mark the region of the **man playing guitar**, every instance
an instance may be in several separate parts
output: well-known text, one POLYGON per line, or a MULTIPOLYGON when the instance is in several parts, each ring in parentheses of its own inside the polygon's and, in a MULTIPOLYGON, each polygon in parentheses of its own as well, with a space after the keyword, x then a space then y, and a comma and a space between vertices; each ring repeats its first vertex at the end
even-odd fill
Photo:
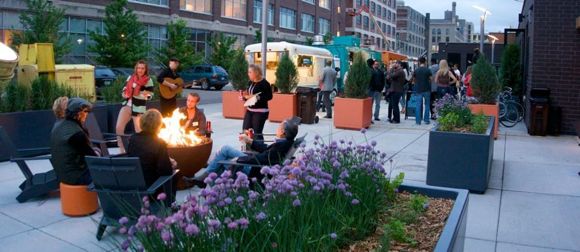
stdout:
MULTIPOLYGON (((158 76, 157 80, 160 84, 160 89, 168 89, 172 91, 176 90, 180 88, 180 84, 176 82, 172 82, 171 80, 175 80, 181 77, 176 73, 180 63, 179 59, 174 58, 169 59, 169 68, 162 71, 158 76)), ((171 97, 167 97, 162 94, 160 98, 160 109, 163 116, 166 117, 171 116, 171 114, 177 107, 176 94, 171 97)))

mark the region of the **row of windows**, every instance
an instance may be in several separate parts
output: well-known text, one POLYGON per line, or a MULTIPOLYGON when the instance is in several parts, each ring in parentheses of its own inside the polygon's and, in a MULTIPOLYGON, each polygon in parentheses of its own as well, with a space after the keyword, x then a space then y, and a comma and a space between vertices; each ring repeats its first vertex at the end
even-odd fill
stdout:
POLYGON ((374 2, 370 2, 370 6, 369 4, 369 0, 356 0, 355 6, 359 7, 363 5, 363 4, 369 7, 369 11, 375 16, 375 18, 383 19, 388 21, 395 22, 396 20, 396 12, 391 11, 386 8, 387 7, 382 7, 374 2))
POLYGON ((361 40, 361 43, 365 43, 365 41, 370 42, 370 43, 375 45, 380 49, 395 50, 395 43, 393 43, 389 41, 385 41, 381 38, 380 37, 370 36, 366 34, 362 34, 357 32, 353 35, 361 40))
MULTIPOLYGON (((355 17, 356 25, 358 28, 362 28, 371 32, 374 32, 379 33, 378 29, 376 29, 374 21, 373 23, 368 16, 363 16, 361 17, 360 15, 355 17), (362 23, 361 25, 361 21, 362 19, 362 23)), ((379 26, 382 30, 385 35, 394 36, 396 31, 396 30, 395 26, 388 25, 388 24, 377 21, 377 22, 379 26)))
MULTIPOLYGON (((330 9, 330 4, 331 0, 318 0, 318 5, 321 7, 328 9, 330 9)), ((309 3, 314 5, 315 4, 314 2, 316 1, 312 0, 301 0, 304 2, 309 3)))

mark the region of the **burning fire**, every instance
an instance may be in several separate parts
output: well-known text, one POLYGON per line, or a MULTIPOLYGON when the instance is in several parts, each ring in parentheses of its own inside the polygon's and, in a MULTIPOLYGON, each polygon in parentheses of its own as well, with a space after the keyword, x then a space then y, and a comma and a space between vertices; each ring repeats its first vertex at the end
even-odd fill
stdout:
POLYGON ((163 128, 159 132, 158 136, 162 139, 171 147, 183 147, 199 145, 204 141, 203 137, 195 135, 195 132, 188 132, 181 126, 180 121, 188 118, 177 109, 173 112, 171 117, 167 117, 162 119, 164 124, 163 128))

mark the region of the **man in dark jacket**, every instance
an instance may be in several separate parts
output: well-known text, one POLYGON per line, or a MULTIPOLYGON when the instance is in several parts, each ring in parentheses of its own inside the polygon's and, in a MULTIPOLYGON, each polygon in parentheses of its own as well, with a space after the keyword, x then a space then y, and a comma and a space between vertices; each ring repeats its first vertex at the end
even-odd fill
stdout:
POLYGON ((399 102, 403 94, 404 90, 404 85, 406 81, 405 74, 404 70, 402 68, 400 63, 395 63, 393 70, 389 76, 389 78, 391 81, 391 86, 389 90, 390 96, 388 111, 389 117, 390 119, 392 114, 392 118, 391 123, 397 124, 400 123, 400 117, 399 102))
POLYGON ((79 98, 71 98, 68 102, 64 121, 58 121, 52 129, 50 143, 53 167, 60 182, 70 185, 89 185, 92 181, 90 174, 85 161, 85 156, 95 156, 97 155, 91 144, 88 136, 88 132, 83 125, 92 106, 86 100, 79 98))
POLYGON ((385 76, 383 72, 379 67, 379 62, 375 60, 373 63, 371 73, 372 73, 369 88, 369 95, 373 100, 375 104, 374 115, 374 121, 380 121, 379 117, 380 109, 381 95, 384 89, 385 85, 385 76))
MULTIPOLYGON (((202 174, 193 178, 194 181, 203 181, 211 172, 219 174, 223 172, 223 167, 218 163, 221 161, 238 159, 235 162, 242 164, 256 164, 269 166, 279 164, 283 161, 286 155, 294 143, 294 139, 298 133, 298 128, 299 122, 294 119, 288 119, 278 125, 275 142, 271 145, 267 145, 260 141, 252 139, 245 134, 239 135, 239 140, 244 144, 251 145, 251 149, 256 151, 256 154, 251 154, 245 153, 234 147, 226 145, 221 148, 216 154, 213 160, 209 162, 208 166, 202 174)), ((247 174, 254 173, 250 166, 244 166, 243 172, 247 174)))

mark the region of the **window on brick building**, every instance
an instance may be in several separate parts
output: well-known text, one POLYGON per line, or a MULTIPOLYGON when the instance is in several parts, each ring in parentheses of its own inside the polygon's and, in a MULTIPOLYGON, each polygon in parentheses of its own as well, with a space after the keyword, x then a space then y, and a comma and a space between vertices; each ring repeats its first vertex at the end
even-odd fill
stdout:
POLYGON ((222 0, 222 16, 225 17, 239 19, 245 20, 246 18, 246 0, 222 0))
POLYGON ((211 0, 180 0, 180 8, 183 10, 205 13, 211 14, 211 0))
POLYGON ((296 29, 296 13, 294 10, 286 8, 280 8, 280 27, 293 30, 296 29))
POLYGON ((307 14, 302 14, 301 25, 302 25, 301 30, 305 32, 309 32, 313 33, 314 31, 314 25, 315 21, 314 20, 314 16, 307 14))

